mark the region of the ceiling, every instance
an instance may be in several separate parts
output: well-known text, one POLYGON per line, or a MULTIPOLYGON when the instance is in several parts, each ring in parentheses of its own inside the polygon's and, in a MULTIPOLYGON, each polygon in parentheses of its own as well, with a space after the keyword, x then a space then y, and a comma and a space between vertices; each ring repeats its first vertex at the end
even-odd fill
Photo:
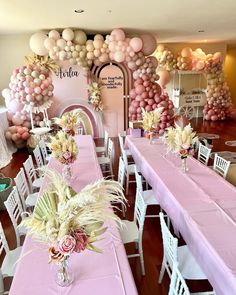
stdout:
POLYGON ((202 42, 207 39, 210 42, 219 42, 236 43, 236 0, 220 0, 216 1, 210 0, 165 0, 161 1, 157 0, 89 0, 83 1, 69 0, 65 1, 57 0, 42 0, 38 1, 22 0, 0 0, 0 34, 7 34, 30 33, 40 30, 47 30, 55 28, 60 29, 68 27, 81 29, 88 33, 108 33, 114 28, 123 28, 127 34, 132 35, 148 32, 154 33, 159 42, 202 42), (76 9, 84 9, 83 13, 77 14, 73 11, 76 9))

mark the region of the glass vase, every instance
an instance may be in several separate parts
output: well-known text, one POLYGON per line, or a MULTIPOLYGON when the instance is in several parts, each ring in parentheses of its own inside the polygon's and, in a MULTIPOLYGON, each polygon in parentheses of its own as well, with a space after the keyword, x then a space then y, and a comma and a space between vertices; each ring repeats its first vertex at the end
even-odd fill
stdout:
POLYGON ((74 278, 74 274, 69 269, 69 261, 67 257, 66 259, 58 264, 59 267, 56 274, 56 282, 59 286, 64 287, 66 287, 73 283, 74 278))
POLYGON ((181 158, 181 168, 183 173, 186 173, 188 171, 187 164, 187 157, 183 157, 185 158, 181 158))
POLYGON ((62 171, 62 175, 64 179, 69 181, 70 179, 71 181, 72 175, 71 166, 70 164, 66 164, 65 166, 64 164, 62 171))

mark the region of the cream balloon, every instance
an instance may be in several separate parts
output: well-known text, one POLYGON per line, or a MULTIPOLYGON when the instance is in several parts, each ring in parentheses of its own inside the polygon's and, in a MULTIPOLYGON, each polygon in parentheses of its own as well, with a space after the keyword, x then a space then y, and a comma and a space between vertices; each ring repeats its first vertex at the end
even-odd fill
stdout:
POLYGON ((76 44, 82 45, 86 44, 87 38, 86 34, 81 30, 76 30, 74 33, 74 37, 73 42, 76 44))
POLYGON ((30 39, 29 44, 31 49, 34 53, 38 55, 43 56, 47 54, 48 54, 48 50, 49 49, 45 48, 44 43, 45 39, 47 39, 47 35, 45 33, 39 32, 34 34, 33 34, 30 39))
POLYGON ((51 38, 46 38, 44 41, 44 45, 46 49, 50 50, 53 49, 54 45, 55 47, 56 45, 55 39, 51 38))

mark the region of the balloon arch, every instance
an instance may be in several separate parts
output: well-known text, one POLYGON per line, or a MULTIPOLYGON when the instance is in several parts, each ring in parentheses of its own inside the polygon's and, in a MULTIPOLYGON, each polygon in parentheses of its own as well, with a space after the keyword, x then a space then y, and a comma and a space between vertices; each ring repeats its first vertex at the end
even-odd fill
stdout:
MULTIPOLYGON (((99 67, 103 64, 112 61, 119 63, 124 63, 131 72, 134 82, 129 94, 130 101, 129 112, 129 119, 133 121, 142 119, 142 107, 147 111, 151 111, 158 107, 163 107, 163 111, 158 129, 160 134, 173 123, 173 104, 164 89, 169 79, 169 71, 173 69, 190 70, 204 70, 208 79, 208 87, 207 92, 208 102, 204 109, 204 117, 208 120, 222 120, 231 115, 231 100, 228 87, 224 81, 222 70, 223 57, 221 53, 206 55, 199 49, 193 51, 189 48, 184 48, 180 54, 176 56, 162 45, 157 46, 155 37, 149 34, 145 34, 138 37, 129 38, 122 29, 114 29, 110 34, 104 37, 100 34, 95 35, 93 40, 87 40, 87 36, 82 30, 63 29, 62 34, 55 30, 51 30, 48 34, 39 32, 32 35, 29 42, 31 50, 34 52, 35 56, 29 60, 29 64, 15 70, 12 75, 9 86, 10 90, 10 96, 7 100, 7 105, 9 109, 9 119, 15 127, 25 127, 24 131, 32 126, 27 112, 33 112, 32 120, 35 125, 44 124, 40 113, 51 106, 53 95, 53 88, 50 70, 55 70, 58 66, 59 61, 69 60, 72 65, 78 65, 89 72, 93 65, 99 67), (162 70, 156 73, 158 65, 162 70), (152 55, 155 51, 156 57, 152 55)), ((20 144, 23 139, 14 127, 15 142, 20 144)), ((19 130, 23 135, 23 130, 19 130)))

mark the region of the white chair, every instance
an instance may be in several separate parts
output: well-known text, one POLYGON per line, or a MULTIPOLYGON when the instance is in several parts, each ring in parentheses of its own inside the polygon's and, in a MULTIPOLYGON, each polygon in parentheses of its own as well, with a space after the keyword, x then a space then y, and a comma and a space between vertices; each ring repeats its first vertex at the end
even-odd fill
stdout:
POLYGON ((178 240, 172 235, 165 222, 163 213, 159 213, 160 218, 161 228, 163 243, 163 259, 160 273, 158 283, 161 283, 164 275, 165 271, 166 270, 170 278, 172 271, 174 263, 177 263, 180 271, 182 275, 185 279, 194 280, 206 280, 207 278, 203 272, 195 259, 189 250, 188 245, 180 246, 178 248, 178 240))
POLYGON ((4 203, 5 206, 10 218, 14 228, 16 236, 17 246, 18 248, 20 245, 20 236, 22 236, 26 234, 26 228, 22 227, 18 227, 22 219, 26 213, 26 212, 23 211, 23 207, 22 207, 19 195, 17 190, 15 186, 5 202, 4 203))
POLYGON ((202 163, 207 166, 211 152, 211 149, 201 143, 199 143, 198 154, 197 159, 202 163))
POLYGON ((36 146, 36 147, 33 151, 34 156, 36 161, 37 167, 38 168, 42 168, 40 167, 44 166, 43 158, 42 157, 39 146, 36 146))
POLYGON ((28 210, 27 209, 27 208, 34 207, 37 201, 38 197, 38 193, 30 193, 30 189, 28 185, 27 181, 23 168, 21 168, 14 180, 18 191, 21 198, 22 203, 24 211, 28 210))
POLYGON ((108 141, 109 136, 107 131, 105 129, 104 134, 104 145, 102 146, 95 147, 97 148, 95 149, 97 153, 104 153, 102 154, 107 155, 108 141))
MULTIPOLYGON (((152 205, 156 205, 160 206, 159 202, 158 201, 153 192, 153 190, 143 190, 142 177, 142 176, 137 170, 137 168, 135 164, 135 170, 136 188, 136 196, 139 191, 142 195, 145 203, 147 205, 145 206, 152 205)), ((146 215, 146 217, 159 217, 159 213, 155 215, 146 215)))
MULTIPOLYGON (((119 184, 123 187, 124 186, 125 170, 125 165, 122 158, 120 157, 119 158, 118 176, 118 180, 119 184)), ((125 206, 122 202, 121 207, 122 205, 122 214, 124 218, 125 215, 125 206)))
POLYGON ((228 172, 230 164, 230 161, 228 161, 221 157, 216 153, 214 159, 213 170, 215 171, 219 174, 225 178, 226 178, 226 176, 228 172))
POLYGON ((77 132, 78 135, 83 135, 84 133, 84 128, 82 127, 78 127, 77 132))
POLYGON ((23 164, 28 180, 30 189, 30 191, 32 194, 35 188, 39 189, 41 187, 42 183, 43 177, 37 177, 37 176, 34 165, 33 166, 32 156, 30 155, 26 161, 23 164))
POLYGON ((44 164, 44 165, 48 165, 47 164, 49 160, 50 156, 48 153, 47 147, 44 140, 42 138, 39 142, 39 147, 41 151, 42 156, 44 164))
POLYGON ((138 244, 138 252, 140 253, 135 254, 127 255, 128 258, 139 257, 140 257, 140 259, 142 275, 145 275, 145 270, 143 253, 142 242, 143 229, 144 225, 146 211, 147 207, 140 192, 138 192, 137 197, 136 195, 134 214, 134 220, 132 221, 127 220, 123 220, 124 225, 121 229, 121 237, 124 244, 130 243, 134 242, 138 244))
POLYGON ((132 156, 132 155, 129 149, 125 149, 124 144, 123 138, 121 134, 119 132, 118 137, 119 141, 120 149, 124 151, 123 152, 128 156, 126 157, 132 156))
POLYGON ((216 295, 214 291, 198 292, 190 293, 189 289, 181 273, 178 268, 177 263, 174 263, 171 278, 170 286, 169 290, 168 295, 216 295))
POLYGON ((108 173, 111 177, 113 180, 113 169, 112 164, 114 152, 114 144, 113 142, 109 137, 108 142, 108 149, 107 156, 104 156, 98 157, 98 161, 102 169, 103 173, 108 173), (109 168, 106 168, 107 167, 109 168), (109 170, 106 170, 107 169, 109 170))
POLYGON ((135 180, 130 180, 130 176, 135 176, 135 164, 132 164, 128 162, 128 159, 126 153, 125 154, 124 149, 122 149, 121 152, 122 158, 124 162, 125 166, 126 183, 126 186, 125 193, 128 194, 129 188, 129 183, 135 182, 135 180))
POLYGON ((0 256, 3 252, 4 249, 6 254, 5 256, 2 263, 0 273, 0 293, 1 295, 6 294, 8 294, 8 292, 4 292, 4 284, 3 279, 9 277, 13 277, 15 272, 16 264, 20 257, 22 247, 18 247, 13 250, 10 250, 2 227, 2 225, 0 222, 0 256))

